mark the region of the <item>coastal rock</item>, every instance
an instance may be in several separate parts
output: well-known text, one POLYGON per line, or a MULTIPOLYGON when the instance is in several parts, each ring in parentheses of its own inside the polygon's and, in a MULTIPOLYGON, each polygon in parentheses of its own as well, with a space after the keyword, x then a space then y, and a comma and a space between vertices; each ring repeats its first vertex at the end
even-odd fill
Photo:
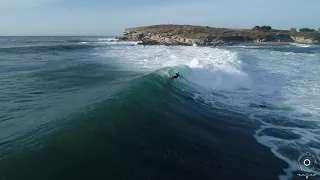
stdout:
POLYGON ((320 33, 305 33, 301 34, 297 33, 293 34, 292 32, 283 30, 274 30, 268 26, 256 27, 252 30, 244 29, 211 28, 213 27, 203 26, 177 25, 154 25, 156 26, 151 26, 132 28, 125 29, 123 35, 123 39, 131 41, 143 41, 139 44, 148 45, 186 45, 193 46, 191 45, 208 46, 229 46, 238 43, 254 42, 252 43, 270 42, 274 43, 281 42, 294 42, 316 44, 320 42, 320 33))
POLYGON ((319 42, 319 40, 317 39, 311 38, 300 36, 293 36, 290 38, 294 39, 294 41, 298 43, 311 44, 318 44, 319 42))
POLYGON ((145 40, 140 42, 139 41, 138 45, 157 45, 160 44, 156 41, 149 40, 145 40))

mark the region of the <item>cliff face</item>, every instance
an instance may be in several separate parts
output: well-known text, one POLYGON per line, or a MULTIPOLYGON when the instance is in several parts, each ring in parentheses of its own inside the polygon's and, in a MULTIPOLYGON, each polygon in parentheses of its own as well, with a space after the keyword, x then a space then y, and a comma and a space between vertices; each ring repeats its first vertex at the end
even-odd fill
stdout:
POLYGON ((205 35, 195 27, 189 28, 191 27, 185 26, 151 26, 147 27, 144 27, 125 29, 123 36, 129 40, 138 41, 143 41, 144 43, 159 44, 165 44, 184 45, 203 44, 205 41, 205 35))
POLYGON ((199 26, 181 25, 157 25, 155 26, 150 26, 133 28, 125 29, 123 34, 124 38, 131 41, 142 41, 142 44, 152 44, 175 45, 192 45, 196 44, 202 46, 207 46, 230 45, 235 43, 254 42, 288 42, 311 43, 319 43, 320 38, 317 37, 316 34, 300 33, 292 34, 288 31, 264 31, 241 29, 214 28, 208 27, 199 26))

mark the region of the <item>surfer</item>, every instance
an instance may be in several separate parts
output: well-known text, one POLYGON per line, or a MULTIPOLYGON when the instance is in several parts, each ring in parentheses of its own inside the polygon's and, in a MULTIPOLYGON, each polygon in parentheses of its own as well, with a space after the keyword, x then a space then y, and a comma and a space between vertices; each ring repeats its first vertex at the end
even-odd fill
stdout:
POLYGON ((179 72, 174 74, 176 74, 176 75, 169 78, 172 80, 176 78, 180 77, 179 72))

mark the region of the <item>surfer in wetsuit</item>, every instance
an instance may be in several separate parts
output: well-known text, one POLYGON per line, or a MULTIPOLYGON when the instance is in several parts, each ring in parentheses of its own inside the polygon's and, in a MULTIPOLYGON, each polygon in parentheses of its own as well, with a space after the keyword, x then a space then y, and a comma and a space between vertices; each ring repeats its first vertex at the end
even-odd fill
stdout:
POLYGON ((174 74, 176 74, 176 75, 171 77, 170 79, 172 80, 176 78, 180 77, 179 72, 174 74))

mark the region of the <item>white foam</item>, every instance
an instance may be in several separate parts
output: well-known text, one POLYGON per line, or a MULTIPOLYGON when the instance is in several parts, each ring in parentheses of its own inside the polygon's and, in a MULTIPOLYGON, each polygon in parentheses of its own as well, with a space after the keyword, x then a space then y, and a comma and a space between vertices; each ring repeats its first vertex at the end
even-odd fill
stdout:
MULTIPOLYGON (((293 171, 299 171, 299 167, 297 163, 298 159, 291 159, 281 154, 282 153, 278 150, 280 146, 284 146, 292 148, 291 152, 292 151, 296 151, 296 153, 301 153, 299 154, 307 153, 305 152, 299 152, 300 149, 305 149, 307 143, 314 142, 320 143, 318 139, 314 138, 314 137, 318 136, 313 133, 311 133, 301 128, 297 128, 293 127, 291 128, 280 126, 275 126, 265 123, 264 122, 265 125, 260 127, 256 132, 254 136, 257 141, 262 144, 270 148, 273 153, 279 158, 283 160, 290 165, 289 166, 289 167, 284 170, 286 174, 284 175, 280 175, 279 178, 281 180, 286 180, 290 179, 294 176, 293 171), (272 127, 280 130, 283 129, 290 130, 295 133, 300 135, 302 137, 297 140, 286 140, 266 135, 261 135, 260 133, 267 128, 269 128, 272 127)), ((312 150, 307 152, 312 152, 313 152, 317 154, 320 152, 319 150, 312 148, 308 148, 312 150)), ((320 172, 311 169, 313 173, 318 174, 320 173, 320 172)))
POLYGON ((250 79, 247 74, 242 71, 239 67, 225 64, 209 64, 213 62, 209 61, 203 62, 203 64, 198 62, 197 60, 192 60, 189 64, 191 71, 183 76, 195 84, 196 84, 211 91, 216 90, 237 89, 243 87, 248 88, 250 85, 250 79))
POLYGON ((96 39, 99 41, 110 42, 114 41, 118 41, 118 39, 114 37, 109 37, 111 38, 102 38, 96 39))
POLYGON ((101 42, 97 42, 97 44, 112 45, 137 45, 140 43, 137 41, 103 41, 101 42))
POLYGON ((115 37, 112 37, 108 38, 102 38, 96 39, 94 43, 96 44, 105 45, 126 45, 130 46, 137 45, 142 42, 140 41, 121 41, 115 37))
POLYGON ((301 47, 308 48, 306 47, 311 47, 311 45, 306 44, 292 43, 291 44, 291 45, 301 47))
MULTIPOLYGON (((223 89, 233 89, 250 86, 250 79, 242 69, 242 62, 237 58, 237 54, 226 50, 210 48, 188 47, 178 47, 156 46, 150 46, 142 47, 140 46, 135 48, 115 48, 112 55, 123 60, 124 65, 129 64, 135 66, 133 69, 151 71, 165 67, 181 65, 188 65, 191 69, 188 74, 184 74, 183 76, 192 82, 210 90, 223 89)), ((110 56, 110 52, 108 52, 108 56, 110 56)))
MULTIPOLYGON (((256 77, 254 81, 253 94, 258 94, 264 90, 265 99, 263 96, 260 100, 267 101, 279 107, 289 107, 296 108, 296 111, 292 112, 273 111, 266 113, 266 117, 272 117, 278 115, 279 117, 283 116, 289 118, 290 123, 308 124, 311 122, 319 122, 320 113, 319 108, 320 104, 319 93, 320 95, 319 84, 319 72, 316 70, 318 61, 316 57, 310 55, 305 53, 289 53, 266 51, 255 51, 256 62, 255 69, 259 69, 260 73, 256 73, 256 77), (308 117, 304 115, 309 114, 308 117)), ((285 176, 280 176, 280 179, 291 179, 293 175, 292 172, 298 169, 297 164, 297 160, 284 156, 278 146, 284 146, 288 148, 295 149, 296 152, 301 154, 307 151, 315 152, 312 148, 308 148, 308 143, 320 143, 318 134, 312 132, 312 129, 309 129, 297 127, 286 127, 286 122, 281 123, 277 122, 278 126, 263 122, 263 119, 258 120, 264 124, 254 137, 258 140, 257 141, 271 148, 274 154, 288 163, 291 166, 285 170, 286 174, 285 176), (263 129, 272 127, 279 130, 284 129, 294 134, 300 135, 303 138, 292 140, 278 139, 270 135, 257 136, 263 129)), ((281 121, 281 117, 275 120, 281 121)), ((256 120, 258 118, 252 118, 256 120)))

